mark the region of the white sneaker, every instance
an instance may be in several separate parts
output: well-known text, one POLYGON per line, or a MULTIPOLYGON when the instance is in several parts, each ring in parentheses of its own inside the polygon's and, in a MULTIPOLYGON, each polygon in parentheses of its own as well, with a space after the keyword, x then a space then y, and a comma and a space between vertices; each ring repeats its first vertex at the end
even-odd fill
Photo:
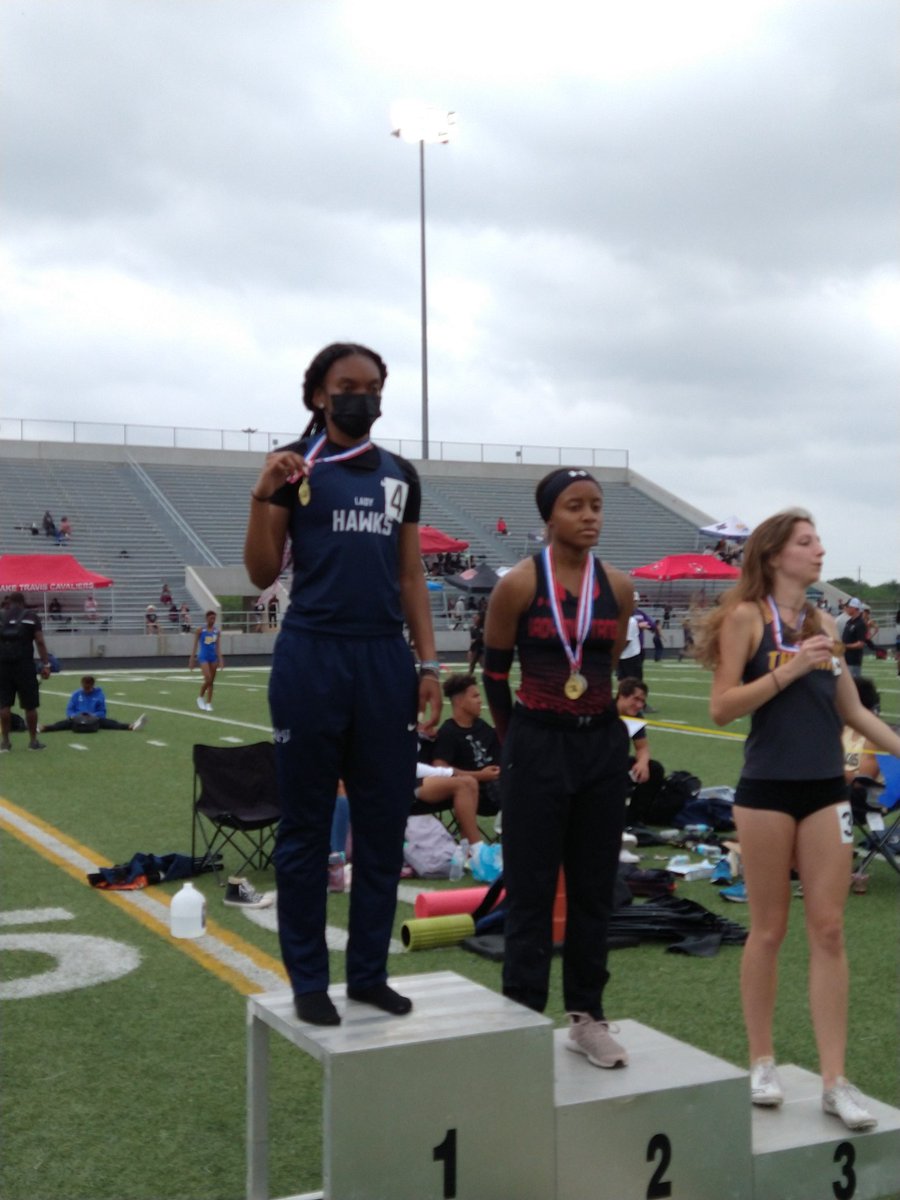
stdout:
POLYGON ((611 1035, 611 1029, 618 1033, 618 1028, 611 1026, 607 1021, 594 1019, 588 1013, 568 1013, 571 1025, 564 1045, 568 1050, 585 1055, 593 1065, 607 1069, 623 1067, 629 1062, 626 1050, 611 1035))
POLYGON ((619 857, 619 862, 623 864, 636 864, 640 862, 640 856, 627 849, 624 848, 620 850, 619 857))
POLYGON ((206 703, 203 698, 198 696, 196 702, 198 708, 202 711, 206 711, 206 703))
POLYGON ((141 714, 130 727, 132 731, 139 731, 147 724, 147 718, 146 714, 141 714))
POLYGON ((205 712, 211 713, 214 711, 211 703, 207 701, 205 704, 205 712))
POLYGON ((877 1119, 871 1115, 863 1105, 861 1093, 843 1077, 839 1077, 831 1089, 823 1091, 822 1102, 823 1111, 827 1114, 839 1117, 850 1130, 865 1130, 874 1128, 877 1124, 877 1119))
POLYGON ((759 1058, 752 1066, 750 1076, 751 1100, 754 1105, 766 1107, 777 1107, 783 1103, 784 1095, 773 1057, 759 1058))
POLYGON ((627 832, 623 832, 621 841, 623 847, 632 847, 637 845, 638 838, 634 834, 627 832))

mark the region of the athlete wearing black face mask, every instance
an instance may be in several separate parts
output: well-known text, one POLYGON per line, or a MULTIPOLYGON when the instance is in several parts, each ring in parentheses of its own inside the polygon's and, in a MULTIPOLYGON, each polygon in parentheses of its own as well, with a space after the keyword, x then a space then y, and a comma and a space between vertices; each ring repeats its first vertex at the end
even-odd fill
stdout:
POLYGON ((381 393, 352 393, 344 392, 330 395, 331 406, 330 415, 335 426, 349 437, 358 438, 365 436, 381 413, 381 393))

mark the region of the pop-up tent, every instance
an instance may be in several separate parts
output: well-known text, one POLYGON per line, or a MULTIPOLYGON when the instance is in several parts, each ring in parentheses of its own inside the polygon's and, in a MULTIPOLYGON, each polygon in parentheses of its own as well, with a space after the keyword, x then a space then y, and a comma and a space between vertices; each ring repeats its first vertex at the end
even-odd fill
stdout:
POLYGON ((0 592, 6 593, 11 592, 82 591, 112 587, 113 579, 91 571, 80 564, 74 556, 65 554, 43 554, 23 555, 7 554, 0 557, 0 592))
POLYGON ((738 578, 741 572, 738 568, 722 562, 716 555, 697 553, 667 555, 656 562, 635 568, 630 571, 631 576, 638 579, 662 581, 691 579, 702 580, 729 580, 738 578))
POLYGON ((435 527, 423 523, 419 528, 420 549, 423 555, 435 554, 448 552, 456 553, 468 548, 469 542, 457 539, 435 527))

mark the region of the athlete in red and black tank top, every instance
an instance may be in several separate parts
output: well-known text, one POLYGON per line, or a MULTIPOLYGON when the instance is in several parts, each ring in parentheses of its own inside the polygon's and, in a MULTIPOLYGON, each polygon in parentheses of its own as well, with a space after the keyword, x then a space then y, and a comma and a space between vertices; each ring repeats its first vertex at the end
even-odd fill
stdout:
MULTIPOLYGON (((571 673, 569 663, 563 651, 551 609, 548 590, 550 585, 541 553, 533 556, 537 581, 534 598, 529 608, 521 614, 517 627, 516 642, 522 674, 521 685, 517 693, 517 701, 528 709, 575 715, 595 715, 608 709, 612 703, 611 674, 612 648, 619 630, 619 606, 600 560, 594 558, 591 622, 585 642, 580 672, 588 684, 581 698, 569 699, 564 687, 571 673)), ((575 642, 578 599, 554 579, 561 615, 571 645, 575 642)))

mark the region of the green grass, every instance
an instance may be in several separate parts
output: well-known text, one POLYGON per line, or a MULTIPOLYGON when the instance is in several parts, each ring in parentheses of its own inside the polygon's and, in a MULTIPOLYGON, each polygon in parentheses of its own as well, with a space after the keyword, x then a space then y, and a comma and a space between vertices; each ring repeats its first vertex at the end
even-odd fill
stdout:
MULTIPOLYGON (((133 947, 141 956, 139 968, 111 982, 4 1003, 0 1194, 7 1200, 227 1200, 244 1195, 245 997, 174 943, 10 833, 3 831, 4 913, 63 908, 72 919, 8 924, 1 933, 85 934, 133 947)), ((1 796, 108 863, 126 861, 137 851, 190 852, 191 744, 230 736, 250 741, 268 737, 265 670, 231 668, 218 677, 215 716, 202 716, 193 705, 200 680, 182 669, 120 672, 96 668, 113 716, 125 721, 146 710, 151 720, 142 734, 46 735, 47 751, 26 754, 24 735, 14 735, 14 752, 2 759, 1 796)), ((745 1051, 738 995, 739 948, 726 947, 713 959, 688 959, 649 945, 613 952, 607 1006, 612 1017, 637 1019, 740 1065, 745 1051)), ((884 862, 876 864, 867 896, 850 896, 847 909, 852 995, 848 1073, 872 1095, 898 1106, 898 880, 884 862)), ((648 668, 654 713, 650 733, 652 752, 669 770, 690 769, 706 784, 734 784, 740 767, 741 741, 717 735, 707 716, 708 677, 692 665, 669 662, 648 668), (682 722, 680 731, 657 723, 682 722)), ((279 1038, 271 1039, 272 1196, 290 1195, 321 1187, 321 1067, 279 1038)), ((807 1009, 803 905, 797 900, 782 960, 777 1025, 779 1058, 815 1070, 816 1058, 807 1009)), ((392 976, 449 969, 498 991, 501 967, 455 947, 391 958, 392 976)), ((276 935, 224 905, 212 876, 199 879, 216 923, 272 959, 278 958, 276 935)), ((3 954, 3 981, 29 977, 50 961, 27 945, 3 954)), ((681 885, 679 892, 734 920, 747 920, 744 906, 725 904, 708 883, 681 885)), ((78 678, 71 672, 43 685, 42 715, 56 720, 78 678)), ((887 720, 898 721, 900 694, 892 663, 875 668, 887 720)), ((549 1016, 563 1021, 558 961, 553 968, 549 1016)), ((346 924, 347 897, 330 897, 329 920, 346 924)), ((332 954, 332 978, 343 980, 343 955, 332 954)), ((174 893, 179 884, 148 889, 147 896, 174 893)), ((397 931, 412 909, 398 905, 397 931)), ((272 876, 256 876, 258 887, 273 887, 272 876)))

